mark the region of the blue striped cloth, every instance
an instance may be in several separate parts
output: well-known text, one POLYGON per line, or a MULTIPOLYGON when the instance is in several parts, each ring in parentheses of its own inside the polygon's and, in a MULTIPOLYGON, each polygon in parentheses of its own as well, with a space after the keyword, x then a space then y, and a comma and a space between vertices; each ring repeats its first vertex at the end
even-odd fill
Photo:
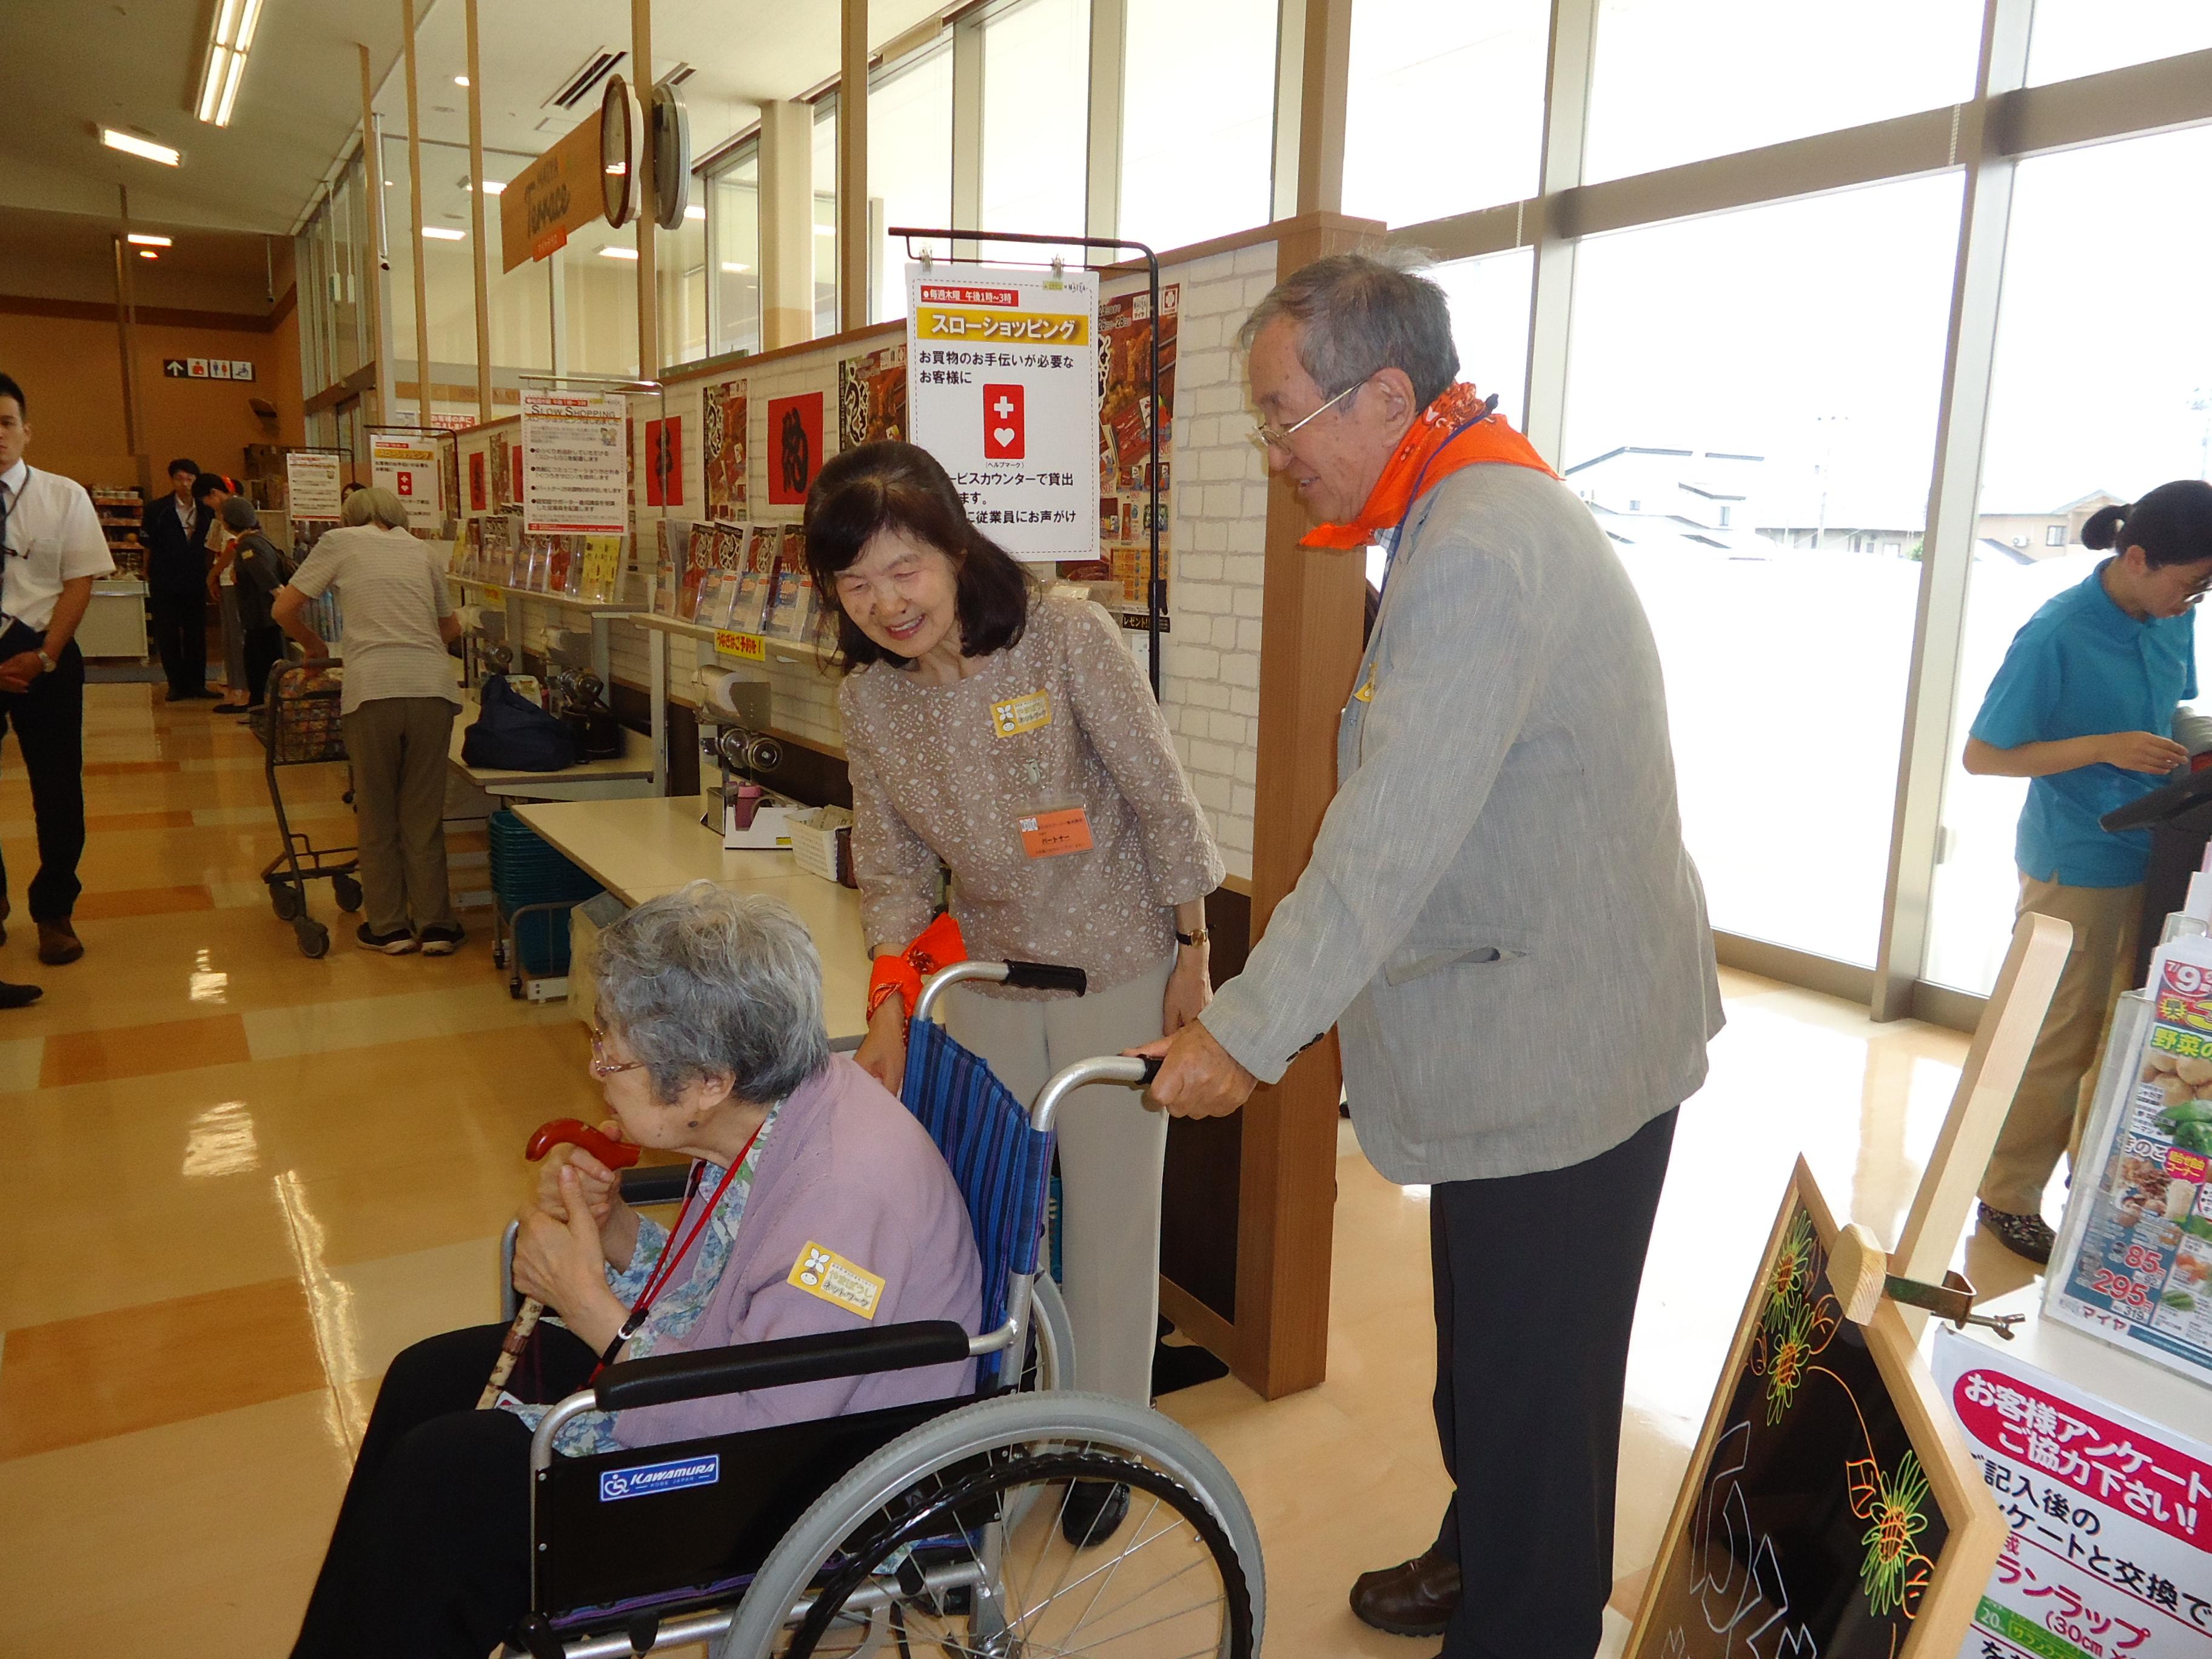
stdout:
POLYGON ((915 1021, 909 1031, 902 1097, 943 1153, 968 1206, 981 1259, 984 1333, 997 1328, 1006 1318, 1010 1276, 1037 1271, 1054 1138, 1032 1130, 1028 1109, 994 1076, 985 1063, 951 1038, 934 1021, 915 1021))

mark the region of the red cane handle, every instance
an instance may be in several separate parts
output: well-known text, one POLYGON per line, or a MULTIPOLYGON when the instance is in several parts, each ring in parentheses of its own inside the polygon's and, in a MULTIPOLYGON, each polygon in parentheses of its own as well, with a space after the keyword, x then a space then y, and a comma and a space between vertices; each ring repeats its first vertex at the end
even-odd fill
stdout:
POLYGON ((544 1123, 531 1135, 525 1152, 529 1161, 539 1161, 556 1145, 571 1144, 588 1152, 609 1169, 625 1169, 638 1163, 641 1149, 631 1144, 612 1140, 599 1131, 575 1119, 559 1119, 544 1123))

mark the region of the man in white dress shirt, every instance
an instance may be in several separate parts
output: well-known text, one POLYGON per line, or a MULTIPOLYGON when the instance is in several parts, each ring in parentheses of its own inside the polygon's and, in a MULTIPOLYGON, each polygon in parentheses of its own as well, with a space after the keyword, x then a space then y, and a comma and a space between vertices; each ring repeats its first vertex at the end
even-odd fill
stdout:
MULTIPOLYGON (((89 496, 81 483, 29 467, 23 458, 30 436, 24 392, 14 380, 0 373, 0 729, 14 728, 31 788, 40 865, 27 891, 28 911, 38 930, 40 960, 52 966, 74 962, 84 953, 70 921, 81 886, 76 872, 86 836, 82 781, 83 659, 72 639, 89 605, 94 579, 113 572, 113 562, 89 496)), ((34 987, 0 987, 0 1007, 21 1006, 40 994, 34 987)), ((0 941, 9 910, 4 866, 0 866, 0 941)))

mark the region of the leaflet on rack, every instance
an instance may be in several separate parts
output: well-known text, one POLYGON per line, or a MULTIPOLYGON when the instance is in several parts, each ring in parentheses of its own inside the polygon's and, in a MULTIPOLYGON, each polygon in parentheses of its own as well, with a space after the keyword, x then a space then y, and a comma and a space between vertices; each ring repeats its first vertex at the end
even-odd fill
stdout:
POLYGON ((2069 1214, 2048 1282, 2046 1312, 2200 1380, 2212 1381, 2212 939, 2185 937, 2161 947, 2151 963, 2149 1016, 2136 1042, 2124 1051, 2116 1044, 2106 1064, 2127 1067, 2128 1087, 2113 1107, 2093 1117, 2069 1207, 2087 1206, 2083 1215, 2069 1214))

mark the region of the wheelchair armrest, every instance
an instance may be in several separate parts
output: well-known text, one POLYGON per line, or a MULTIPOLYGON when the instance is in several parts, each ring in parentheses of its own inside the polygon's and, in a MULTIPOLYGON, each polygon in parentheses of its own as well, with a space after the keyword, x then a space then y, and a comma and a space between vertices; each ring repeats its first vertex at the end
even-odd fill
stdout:
POLYGON ((650 1165, 639 1165, 617 1172, 620 1198, 633 1206, 672 1204, 682 1200, 691 1167, 681 1163, 650 1165))
POLYGON ((665 1355, 619 1363, 602 1373, 592 1388, 598 1409, 609 1412, 807 1382, 954 1363, 970 1358, 970 1334, 957 1322, 927 1320, 871 1330, 828 1333, 665 1355))

